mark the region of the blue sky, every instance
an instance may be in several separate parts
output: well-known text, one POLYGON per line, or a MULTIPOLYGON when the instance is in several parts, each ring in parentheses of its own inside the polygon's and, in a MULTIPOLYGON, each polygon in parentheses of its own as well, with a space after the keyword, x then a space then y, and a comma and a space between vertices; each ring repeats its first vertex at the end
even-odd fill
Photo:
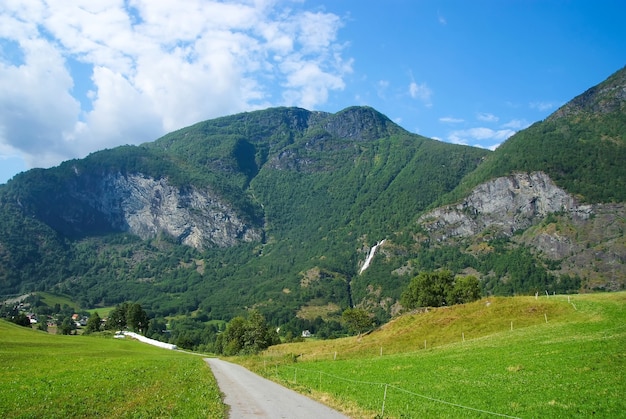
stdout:
POLYGON ((273 106, 298 106, 313 110, 335 112, 354 104, 374 107, 411 132, 444 141, 493 149, 515 132, 547 116, 570 99, 603 80, 626 65, 626 3, 621 0, 481 0, 431 1, 409 0, 325 0, 315 1, 265 0, 217 1, 199 0, 164 1, 151 0, 28 0, 0 3, 0 184, 18 172, 34 167, 47 167, 106 148, 151 141, 166 133, 205 119, 273 106))

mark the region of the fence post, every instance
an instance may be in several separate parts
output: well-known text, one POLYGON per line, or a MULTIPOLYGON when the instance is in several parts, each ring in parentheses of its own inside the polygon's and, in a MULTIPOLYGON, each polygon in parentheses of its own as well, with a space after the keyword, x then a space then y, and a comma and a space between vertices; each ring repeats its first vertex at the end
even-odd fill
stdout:
POLYGON ((385 405, 387 393, 388 384, 385 384, 385 387, 383 400, 382 405, 381 418, 383 418, 384 417, 385 405))

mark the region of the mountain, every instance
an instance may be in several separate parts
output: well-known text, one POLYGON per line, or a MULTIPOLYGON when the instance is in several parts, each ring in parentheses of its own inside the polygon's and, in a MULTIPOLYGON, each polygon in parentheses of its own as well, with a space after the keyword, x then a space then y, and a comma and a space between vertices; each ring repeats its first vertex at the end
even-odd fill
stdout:
POLYGON ((548 288, 556 282, 558 290, 565 291, 570 286, 580 290, 624 290, 626 275, 626 241, 624 237, 626 226, 626 110, 626 68, 622 68, 598 85, 571 100, 547 118, 514 135, 486 158, 477 169, 465 177, 457 188, 438 202, 447 204, 421 217, 422 225, 428 232, 428 236, 443 246, 456 248, 461 252, 472 253, 478 248, 487 249, 484 238, 496 236, 507 240, 508 252, 523 252, 513 264, 524 265, 521 261, 530 258, 538 261, 523 269, 525 278, 512 279, 506 267, 488 274, 482 267, 484 284, 490 283, 494 291, 511 293, 526 288, 532 276, 537 287, 548 288))
POLYGON ((559 186, 583 201, 589 203, 626 202, 626 105, 626 68, 622 68, 598 85, 591 88, 564 105, 546 119, 518 132, 494 151, 476 171, 466 178, 452 196, 457 199, 467 194, 471 189, 488 180, 518 171, 522 172, 543 171, 559 186))
POLYGON ((84 307, 104 306, 130 300, 141 302, 153 316, 189 315, 202 320, 227 320, 253 306, 275 324, 337 319, 347 306, 363 306, 383 321, 397 311, 400 294, 417 271, 443 268, 480 278, 484 293, 501 294, 623 289, 626 282, 625 206, 626 82, 624 69, 559 109, 552 116, 513 136, 494 152, 436 141, 406 131, 375 110, 367 107, 351 107, 334 114, 294 108, 274 108, 204 121, 140 146, 125 146, 98 152, 47 170, 35 169, 18 175, 0 189, 0 293, 9 294, 43 290, 68 293, 84 307))

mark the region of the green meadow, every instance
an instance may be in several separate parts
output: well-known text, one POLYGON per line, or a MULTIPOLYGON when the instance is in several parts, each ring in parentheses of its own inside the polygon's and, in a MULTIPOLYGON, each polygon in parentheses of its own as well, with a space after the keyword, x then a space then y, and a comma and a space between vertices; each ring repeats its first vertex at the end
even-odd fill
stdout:
POLYGON ((0 326, 0 418, 61 418, 94 417, 166 418, 225 418, 226 414, 217 385, 208 367, 201 357, 162 349, 126 339, 113 339, 110 335, 82 336, 63 336, 51 335, 12 324, 2 320, 0 326))
POLYGON ((488 298, 474 303, 402 316, 368 335, 330 341, 312 341, 269 348, 262 356, 240 360, 244 365, 270 378, 336 407, 354 417, 420 418, 427 417, 502 417, 538 418, 591 417, 613 418, 626 417, 626 293, 539 297, 488 298))
MULTIPOLYGON (((235 359, 250 369, 337 408, 354 418, 489 417, 550 418, 579 417, 626 418, 626 311, 626 293, 622 293, 540 297, 486 298, 474 303, 404 315, 363 336, 324 341, 309 341, 271 347, 260 356, 235 359)), ((137 418, 226 418, 226 412, 213 376, 201 357, 154 347, 130 340, 117 340, 106 334, 86 336, 56 336, 0 321, 0 418, 132 417, 137 418)))

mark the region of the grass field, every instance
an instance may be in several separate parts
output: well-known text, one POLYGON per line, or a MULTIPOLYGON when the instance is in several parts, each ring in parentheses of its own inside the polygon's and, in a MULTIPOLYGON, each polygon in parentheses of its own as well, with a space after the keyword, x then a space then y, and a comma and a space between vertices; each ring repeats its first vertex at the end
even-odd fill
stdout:
POLYGON ((568 296, 499 298, 484 299, 468 305, 432 310, 426 313, 403 316, 366 336, 328 341, 316 341, 272 347, 261 357, 242 359, 242 363, 257 372, 330 404, 343 407, 354 417, 395 417, 399 418, 444 417, 532 417, 539 418, 590 417, 617 418, 626 417, 626 293, 573 295, 568 303, 568 296))
POLYGON ((56 303, 57 304, 62 307, 62 306, 66 305, 73 308, 74 310, 78 310, 78 304, 71 300, 70 296, 49 293, 47 292, 36 292, 35 294, 39 296, 44 304, 50 307, 54 307, 56 303))
MULTIPOLYGON (((354 418, 483 417, 557 418, 570 417, 626 418, 626 293, 542 297, 488 298, 475 303, 402 316, 368 335, 327 341, 310 341, 272 347, 261 356, 236 360, 251 369, 346 412, 354 418)), ((130 340, 118 340, 103 336, 55 336, 0 321, 0 418, 21 418, 131 417, 136 418, 225 418, 226 414, 215 380, 201 357, 156 348, 130 340)))
POLYGON ((57 418, 102 417, 163 418, 222 418, 226 417, 219 390, 210 370, 201 357, 157 348, 130 340, 121 340, 99 336, 56 336, 14 325, 0 320, 0 418, 57 418))

